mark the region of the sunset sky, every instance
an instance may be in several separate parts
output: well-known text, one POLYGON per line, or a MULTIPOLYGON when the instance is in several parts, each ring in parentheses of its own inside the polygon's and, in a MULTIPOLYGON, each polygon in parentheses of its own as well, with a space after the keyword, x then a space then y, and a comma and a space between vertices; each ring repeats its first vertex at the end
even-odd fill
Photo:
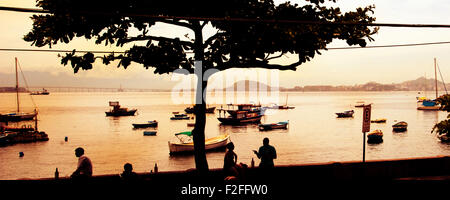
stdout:
MULTIPOLYGON (((415 79, 426 74, 427 78, 431 78, 434 73, 433 64, 433 58, 437 58, 442 73, 446 82, 450 81, 445 78, 450 76, 450 44, 409 47, 341 50, 322 51, 322 55, 318 55, 310 62, 303 64, 294 72, 280 72, 280 86, 287 87, 310 85, 348 85, 361 84, 371 81, 382 83, 397 83, 407 80, 415 79)), ((74 80, 91 80, 98 79, 108 81, 120 79, 122 86, 134 88, 141 82, 141 88, 160 88, 169 89, 174 83, 170 81, 171 75, 159 75, 153 74, 153 70, 148 70, 135 63, 126 70, 122 68, 116 68, 116 65, 104 66, 100 60, 96 63, 93 70, 84 71, 74 74, 71 66, 62 66, 56 53, 22 52, 12 52, 0 51, 0 73, 14 74, 14 57, 18 57, 23 71, 47 72, 53 75, 66 76, 74 80), (150 82, 153 83, 147 87, 143 86, 150 82), (126 85, 129 79, 131 84, 126 85)), ((437 24, 450 24, 450 2, 446 0, 412 0, 404 1, 382 0, 338 0, 336 4, 329 3, 335 7, 340 7, 344 11, 353 10, 359 6, 376 5, 374 16, 377 18, 377 23, 437 24)), ((445 42, 450 41, 450 28, 397 28, 381 27, 379 33, 373 36, 376 42, 369 43, 368 46, 381 45, 418 43, 439 42, 445 42)), ((3 29, 0 33, 0 48, 18 48, 37 49, 21 39, 32 28, 31 14, 5 11, 0 11, 0 25, 3 29)), ((64 49, 120 51, 125 50, 110 46, 101 45, 95 46, 94 42, 81 38, 67 44, 58 44, 52 49, 64 49)), ((1 0, 0 6, 35 8, 35 0, 1 0)), ((174 34, 180 37, 187 33, 185 29, 181 29, 174 31, 173 27, 163 26, 156 26, 153 31, 158 34, 174 34)), ((346 42, 336 40, 328 47, 346 47, 346 42)), ((0 86, 13 86, 12 82, 0 79, 0 86)), ((277 62, 287 63, 296 56, 284 57, 277 62)), ((64 86, 64 81, 39 83, 42 84, 54 84, 64 86)), ((302 4, 304 0, 291 2, 302 4)), ((92 87, 101 86, 92 83, 92 87)), ((40 49, 48 49, 47 46, 40 49)), ((284 2, 280 0, 276 3, 284 2)), ((210 33, 214 30, 209 29, 210 33)))

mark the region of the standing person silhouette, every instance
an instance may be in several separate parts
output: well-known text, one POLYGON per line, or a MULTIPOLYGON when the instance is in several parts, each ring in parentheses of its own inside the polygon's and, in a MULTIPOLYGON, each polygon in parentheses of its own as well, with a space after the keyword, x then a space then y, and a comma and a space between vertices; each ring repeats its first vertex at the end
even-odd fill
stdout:
POLYGON ((136 181, 140 178, 138 176, 134 171, 133 173, 133 168, 132 164, 128 163, 127 162, 124 166, 124 170, 122 174, 120 175, 122 180, 125 181, 136 181))
POLYGON ((77 180, 85 180, 90 178, 91 176, 92 178, 92 165, 91 161, 88 157, 84 155, 84 149, 80 147, 79 146, 76 150, 75 148, 75 154, 78 159, 77 169, 72 173, 71 178, 77 180))
POLYGON ((262 168, 268 169, 269 168, 273 168, 274 166, 273 158, 274 159, 278 158, 277 157, 276 151, 274 147, 270 145, 269 144, 269 140, 267 137, 263 139, 263 146, 260 147, 258 151, 254 150, 253 151, 261 161, 260 162, 259 167, 262 168))

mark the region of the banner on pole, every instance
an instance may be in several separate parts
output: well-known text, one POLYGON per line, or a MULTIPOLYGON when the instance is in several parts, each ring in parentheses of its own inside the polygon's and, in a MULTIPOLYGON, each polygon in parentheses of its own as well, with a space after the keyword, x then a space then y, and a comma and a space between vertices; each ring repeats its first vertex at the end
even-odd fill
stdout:
POLYGON ((362 131, 363 133, 371 131, 370 130, 371 113, 371 104, 367 105, 364 105, 363 110, 363 120, 362 131))

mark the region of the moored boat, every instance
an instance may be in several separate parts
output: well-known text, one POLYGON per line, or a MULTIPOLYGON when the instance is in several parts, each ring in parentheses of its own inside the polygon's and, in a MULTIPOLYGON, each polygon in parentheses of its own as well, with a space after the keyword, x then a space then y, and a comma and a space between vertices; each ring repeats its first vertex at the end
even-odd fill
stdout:
POLYGON ((393 125, 392 125, 394 133, 395 132, 403 132, 407 130, 407 126, 408 126, 407 122, 403 121, 397 123, 393 125))
MULTIPOLYGON (((264 117, 264 109, 262 109, 260 105, 246 104, 240 104, 236 105, 239 109, 218 109, 219 111, 219 117, 217 118, 222 124, 231 125, 236 125, 252 123, 259 123, 263 115, 264 117), (223 110, 223 115, 221 115, 221 114, 223 110), (228 113, 228 116, 226 116, 226 113, 228 113)), ((236 106, 231 104, 227 106, 236 106)))
MULTIPOLYGON (((216 108, 217 107, 208 107, 207 109, 206 107, 205 113, 214 113, 216 108)), ((194 107, 189 107, 185 109, 185 112, 190 114, 194 113, 194 107)))
POLYGON ((287 129, 289 122, 290 121, 284 121, 282 122, 266 124, 259 124, 258 127, 260 131, 270 130, 275 129, 287 129))
POLYGON ((156 136, 157 132, 158 131, 144 131, 143 134, 145 136, 156 136))
POLYGON ((381 119, 377 119, 371 120, 371 123, 385 123, 387 120, 384 118, 379 118, 381 119))
POLYGON ((368 133, 367 138, 368 138, 367 143, 374 144, 383 142, 383 133, 382 131, 377 129, 378 130, 371 131, 373 132, 368 133))
POLYGON ((148 123, 134 123, 132 124, 134 128, 143 128, 152 127, 156 127, 158 126, 158 122, 155 120, 151 121, 146 122, 148 123))
POLYGON ((128 110, 128 108, 121 108, 121 107, 118 101, 111 101, 110 100, 109 105, 113 107, 114 108, 109 111, 105 112, 106 114, 106 116, 116 116, 114 117, 121 116, 134 116, 137 110, 138 109, 132 109, 128 110))
POLYGON ((42 91, 31 92, 30 95, 49 95, 50 94, 44 87, 42 91))
POLYGON ((353 117, 354 111, 355 110, 348 110, 350 111, 346 111, 341 113, 336 113, 337 117, 340 118, 344 118, 353 117))
MULTIPOLYGON (((186 153, 193 152, 194 150, 194 145, 192 141, 192 132, 188 131, 187 132, 183 132, 177 133, 174 135, 180 140, 177 143, 169 141, 168 143, 169 147, 169 150, 170 154, 182 153, 186 153), (186 136, 190 139, 189 140, 185 140, 180 136, 186 136)), ((231 137, 227 134, 223 134, 225 135, 220 135, 212 138, 206 139, 205 140, 205 149, 206 151, 211 150, 222 148, 224 148, 229 142, 229 137, 231 137)))

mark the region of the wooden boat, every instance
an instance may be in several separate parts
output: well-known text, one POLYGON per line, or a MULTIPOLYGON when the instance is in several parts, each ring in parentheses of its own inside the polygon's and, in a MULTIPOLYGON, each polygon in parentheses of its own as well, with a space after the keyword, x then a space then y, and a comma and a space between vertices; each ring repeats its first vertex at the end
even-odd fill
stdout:
POLYGON ((16 96, 17 108, 15 112, 7 113, 0 113, 0 121, 4 122, 15 121, 24 121, 33 120, 37 114, 37 112, 35 108, 34 112, 21 112, 20 110, 19 91, 18 71, 18 60, 19 59, 15 58, 15 63, 16 83, 16 96))
POLYGON ((151 121, 149 121, 146 123, 135 124, 135 123, 132 124, 134 128, 143 128, 152 127, 156 127, 158 126, 158 122, 155 120, 151 121))
POLYGON ((347 111, 340 113, 336 113, 337 117, 340 118, 344 118, 353 117, 354 111, 355 110, 349 110, 351 111, 347 111))
POLYGON ((375 130, 371 132, 367 135, 368 141, 367 139, 367 143, 374 144, 383 142, 383 132, 380 130, 375 130))
POLYGON ((184 114, 174 114, 175 117, 186 117, 188 115, 184 114))
POLYGON ((288 95, 287 93, 286 101, 285 105, 279 105, 275 104, 271 106, 265 108, 272 109, 292 109, 296 108, 292 106, 288 106, 288 95))
POLYGON ((268 124, 259 124, 258 127, 260 131, 272 130, 273 129, 287 129, 289 122, 290 121, 285 121, 283 122, 274 123, 268 124))
POLYGON ((195 123, 187 123, 187 127, 194 127, 195 125, 195 123))
POLYGON ((407 122, 402 121, 397 123, 393 125, 392 125, 394 133, 395 132, 403 132, 407 130, 407 126, 408 126, 407 122))
MULTIPOLYGON (((205 113, 214 113, 216 108, 217 107, 208 107, 210 108, 206 108, 205 113)), ((190 114, 194 113, 194 107, 189 107, 185 109, 185 112, 190 114)))
MULTIPOLYGON (((193 152, 194 150, 194 145, 192 141, 191 143, 192 136, 192 132, 188 131, 189 132, 183 132, 175 134, 175 136, 179 139, 179 143, 176 143, 168 142, 170 154, 185 153, 193 152), (186 136, 190 138, 189 142, 184 142, 187 140, 183 140, 181 136, 186 136)), ((216 137, 210 138, 205 140, 205 149, 206 151, 211 150, 222 148, 224 148, 229 142, 229 137, 231 137, 227 134, 223 134, 225 135, 220 135, 216 137)))
POLYGON ((106 113, 106 116, 134 116, 137 110, 138 109, 132 109, 128 110, 128 108, 121 108, 119 102, 117 101, 111 101, 110 100, 109 105, 113 107, 113 109, 104 113, 106 113))
POLYGON ((9 132, 7 131, 3 133, 7 136, 8 142, 9 144, 20 143, 36 142, 41 141, 47 141, 49 140, 48 136, 45 132, 41 132, 33 130, 34 131, 27 131, 13 132, 9 132))
POLYGON ((377 119, 371 120, 371 123, 385 123, 387 120, 384 118, 380 118, 382 119, 377 119))
POLYGON ((143 134, 145 136, 156 136, 157 132, 158 131, 144 131, 143 134))
POLYGON ((188 120, 191 118, 188 116, 177 116, 179 117, 175 116, 170 118, 172 120, 188 120))
POLYGON ((44 87, 42 91, 31 92, 30 95, 49 95, 50 94, 44 87))
MULTIPOLYGON (((251 123, 259 123, 263 115, 264 117, 264 110, 263 108, 262 110, 260 105, 247 104, 237 104, 239 105, 235 105, 239 108, 237 110, 233 109, 218 109, 219 111, 219 115, 218 119, 222 124, 231 125, 237 125, 251 123), (221 114, 223 110, 224 115, 221 115, 221 114), (229 116, 225 116, 227 112, 229 116)), ((236 106, 232 104, 227 105, 230 106, 234 106, 232 107, 236 106)))

